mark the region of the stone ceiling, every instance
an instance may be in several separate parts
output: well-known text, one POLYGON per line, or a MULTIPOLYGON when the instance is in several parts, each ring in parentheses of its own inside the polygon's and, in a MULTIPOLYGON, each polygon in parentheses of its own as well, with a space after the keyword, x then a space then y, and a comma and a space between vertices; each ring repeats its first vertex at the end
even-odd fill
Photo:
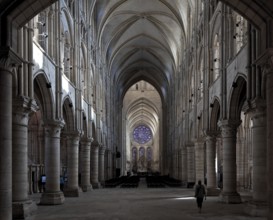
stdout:
POLYGON ((109 72, 116 87, 120 89, 119 94, 123 95, 130 86, 140 80, 145 80, 155 86, 163 98, 168 92, 169 86, 175 73, 179 68, 183 50, 186 41, 188 25, 187 13, 190 7, 193 12, 195 5, 195 0, 113 0, 101 0, 96 3, 96 20, 98 32, 99 46, 102 50, 105 64, 107 65, 109 72))

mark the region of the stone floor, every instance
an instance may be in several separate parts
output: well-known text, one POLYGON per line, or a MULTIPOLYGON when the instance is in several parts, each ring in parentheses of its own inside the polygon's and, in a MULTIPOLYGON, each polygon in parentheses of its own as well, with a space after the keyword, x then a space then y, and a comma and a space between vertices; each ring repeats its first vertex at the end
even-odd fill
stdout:
MULTIPOLYGON (((246 203, 233 205, 229 204, 225 204, 218 202, 218 197, 209 197, 204 201, 202 213, 199 213, 196 204, 192 189, 176 188, 160 188, 154 189, 143 187, 138 188, 128 188, 98 189, 85 193, 81 193, 79 198, 66 198, 64 205, 50 206, 38 206, 37 214, 28 219, 31 220, 104 220, 196 220, 208 219, 215 220, 247 220, 251 219, 260 220, 265 220, 266 218, 251 217, 246 214, 247 207, 246 203)), ((36 194, 31 197, 38 202, 41 194, 36 194)))

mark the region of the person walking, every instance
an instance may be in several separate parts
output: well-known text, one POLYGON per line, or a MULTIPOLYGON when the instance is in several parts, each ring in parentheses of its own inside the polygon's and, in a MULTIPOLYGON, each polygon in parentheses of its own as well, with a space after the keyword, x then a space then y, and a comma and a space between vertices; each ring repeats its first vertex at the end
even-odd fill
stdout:
POLYGON ((199 213, 201 213, 202 208, 202 204, 205 197, 205 201, 206 199, 206 192, 204 184, 203 186, 201 180, 199 180, 197 186, 196 184, 195 192, 195 196, 197 203, 197 205, 199 209, 199 213))

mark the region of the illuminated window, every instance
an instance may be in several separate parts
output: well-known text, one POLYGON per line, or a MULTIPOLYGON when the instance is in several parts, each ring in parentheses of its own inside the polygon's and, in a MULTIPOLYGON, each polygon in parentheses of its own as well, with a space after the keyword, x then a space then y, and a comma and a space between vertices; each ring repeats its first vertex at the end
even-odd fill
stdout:
POLYGON ((136 142, 140 144, 144 144, 151 140, 152 136, 152 134, 150 128, 145 125, 140 125, 134 129, 133 133, 133 137, 136 142))

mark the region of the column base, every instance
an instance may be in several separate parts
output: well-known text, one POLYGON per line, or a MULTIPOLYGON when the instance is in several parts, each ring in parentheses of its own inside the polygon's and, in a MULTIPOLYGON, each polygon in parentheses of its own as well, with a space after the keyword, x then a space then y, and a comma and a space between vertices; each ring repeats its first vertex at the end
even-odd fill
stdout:
POLYGON ((65 200, 63 192, 59 191, 61 192, 47 192, 43 193, 39 204, 42 205, 58 205, 63 204, 65 200))
POLYGON ((245 213, 251 215, 249 216, 260 217, 267 217, 268 213, 268 206, 267 202, 255 201, 250 201, 245 208, 245 213))
POLYGON ((102 187, 101 186, 99 182, 97 183, 92 183, 93 189, 97 189, 102 187))
POLYGON ((207 196, 219 196, 221 191, 219 188, 207 188, 207 196))
POLYGON ((233 204, 237 204, 242 203, 241 197, 239 193, 235 192, 230 193, 224 192, 222 192, 219 196, 219 201, 224 203, 233 204))
POLYGON ((81 186, 83 192, 93 191, 91 190, 93 189, 91 184, 89 185, 85 185, 81 186))
POLYGON ((12 205, 12 211, 13 219, 27 219, 25 218, 29 217, 34 214, 37 209, 37 207, 36 202, 35 202, 31 200, 27 200, 25 201, 17 202, 13 202, 12 205))
POLYGON ((67 197, 79 197, 80 189, 78 188, 70 189, 72 188, 65 188, 64 191, 64 196, 67 197))

